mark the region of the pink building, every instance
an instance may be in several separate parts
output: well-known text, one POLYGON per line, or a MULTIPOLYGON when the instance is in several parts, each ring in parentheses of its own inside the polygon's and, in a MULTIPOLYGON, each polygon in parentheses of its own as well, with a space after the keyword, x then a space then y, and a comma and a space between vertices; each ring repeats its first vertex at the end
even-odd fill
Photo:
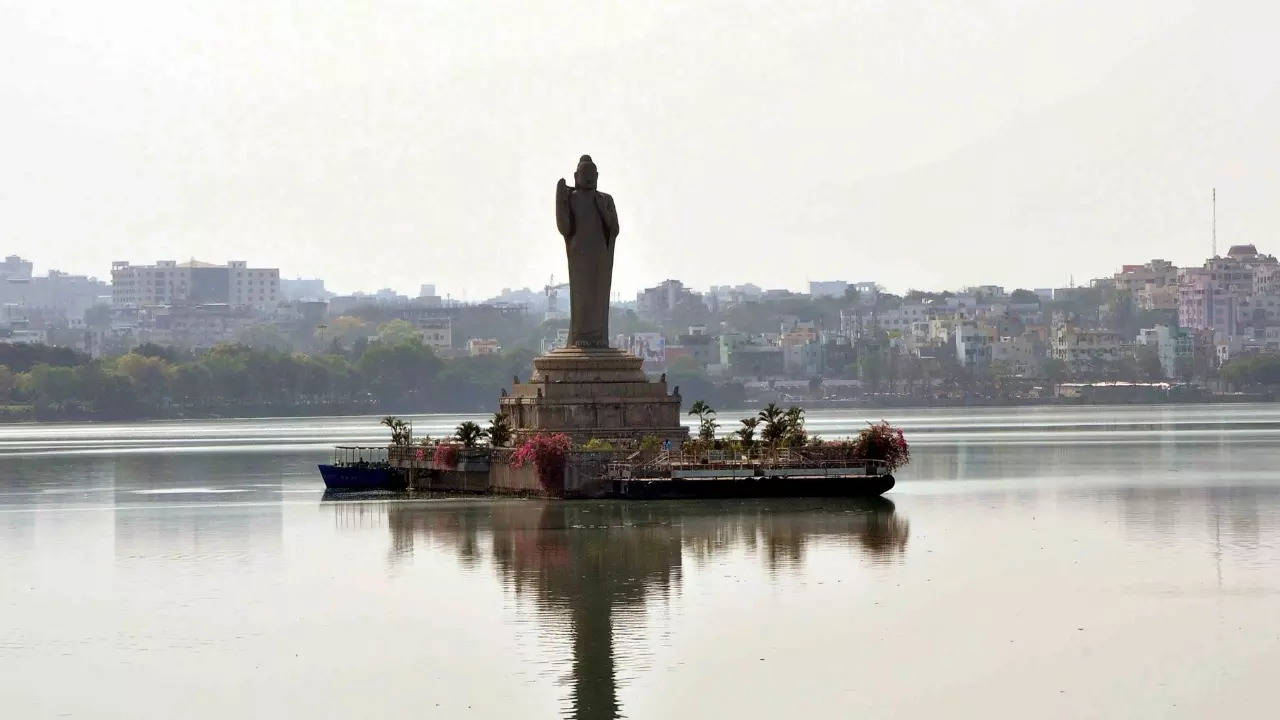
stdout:
POLYGON ((1187 268, 1183 273, 1178 298, 1179 322, 1183 328, 1214 330, 1215 334, 1231 337, 1241 333, 1242 328, 1250 326, 1256 321, 1254 309, 1261 303, 1264 308, 1267 303, 1262 297, 1271 293, 1280 266, 1274 256, 1259 254, 1253 245, 1239 245, 1231 247, 1226 257, 1215 257, 1206 261, 1202 268, 1187 268))

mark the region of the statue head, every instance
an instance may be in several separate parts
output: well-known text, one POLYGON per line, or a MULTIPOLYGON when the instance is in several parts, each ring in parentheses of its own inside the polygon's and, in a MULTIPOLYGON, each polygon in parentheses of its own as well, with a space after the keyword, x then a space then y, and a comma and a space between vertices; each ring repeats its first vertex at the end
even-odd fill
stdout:
POLYGON ((580 188, 595 189, 598 176, 598 172, 596 166, 589 155, 582 155, 579 160, 577 167, 574 173, 575 185, 580 188))

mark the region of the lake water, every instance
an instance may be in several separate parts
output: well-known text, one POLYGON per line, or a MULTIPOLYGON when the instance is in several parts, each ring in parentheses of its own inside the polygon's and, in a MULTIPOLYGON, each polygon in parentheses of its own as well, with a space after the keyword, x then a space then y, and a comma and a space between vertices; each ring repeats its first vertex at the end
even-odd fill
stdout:
MULTIPOLYGON (((883 501, 553 502, 480 498, 326 501, 316 467, 333 444, 383 441, 376 417, 0 427, 0 706, 4 717, 474 717, 478 718, 1139 717, 1273 716, 1280 659, 1280 405, 1199 406, 893 410, 887 419, 905 427, 914 458, 883 501)), ((810 411, 810 430, 829 437, 853 432, 880 412, 810 411)), ((439 437, 464 416, 419 416, 416 429, 439 437)))

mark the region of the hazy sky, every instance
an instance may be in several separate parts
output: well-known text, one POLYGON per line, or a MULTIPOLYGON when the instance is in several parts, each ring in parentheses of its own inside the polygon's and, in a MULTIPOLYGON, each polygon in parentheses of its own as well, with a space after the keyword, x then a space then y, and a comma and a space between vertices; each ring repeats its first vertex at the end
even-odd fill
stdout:
POLYGON ((341 291, 388 286, 413 293, 424 281, 468 300, 568 276, 551 202, 556 178, 570 176, 579 154, 591 153, 601 169, 600 187, 615 196, 622 226, 613 288, 624 297, 669 276, 697 286, 745 282, 799 289, 810 279, 878 280, 894 290, 987 283, 1043 287, 1110 273, 1120 264, 1162 257, 1198 264, 1210 249, 1210 187, 1218 186, 1220 244, 1247 242, 1280 252, 1280 7, 1274 3, 1173 0, 782 2, 381 2, 270 1, 0 2, 0 250, 29 256, 38 266, 108 276, 111 260, 245 259, 296 276, 319 276, 341 291))

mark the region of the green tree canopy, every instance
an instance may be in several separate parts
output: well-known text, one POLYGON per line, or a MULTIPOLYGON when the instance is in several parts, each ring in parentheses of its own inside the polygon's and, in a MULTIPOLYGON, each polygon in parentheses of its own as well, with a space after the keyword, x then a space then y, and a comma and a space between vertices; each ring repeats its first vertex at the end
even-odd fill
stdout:
POLYGON ((417 343, 388 344, 377 342, 368 346, 359 360, 358 367, 368 381, 371 392, 383 401, 387 401, 399 398, 411 400, 423 400, 441 368, 442 362, 430 348, 417 343))
POLYGON ((400 319, 395 319, 379 325, 376 338, 379 343, 391 345, 412 344, 421 342, 420 336, 416 328, 407 321, 400 319))
POLYGON ((1258 354, 1234 357, 1222 366, 1220 371, 1222 378, 1235 385, 1251 385, 1274 386, 1280 385, 1280 354, 1258 354))

